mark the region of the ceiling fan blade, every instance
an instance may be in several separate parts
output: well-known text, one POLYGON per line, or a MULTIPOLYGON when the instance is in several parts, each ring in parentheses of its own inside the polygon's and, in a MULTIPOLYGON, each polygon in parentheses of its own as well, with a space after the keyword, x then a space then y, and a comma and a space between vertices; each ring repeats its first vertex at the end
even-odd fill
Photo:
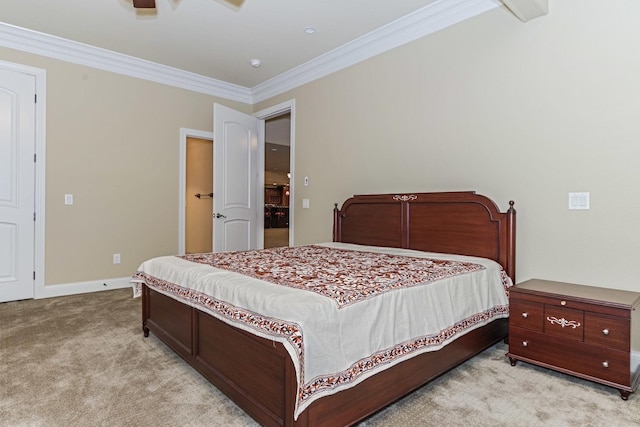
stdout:
POLYGON ((149 9, 154 8, 156 7, 155 2, 155 0, 133 0, 133 4, 134 8, 142 8, 149 9))

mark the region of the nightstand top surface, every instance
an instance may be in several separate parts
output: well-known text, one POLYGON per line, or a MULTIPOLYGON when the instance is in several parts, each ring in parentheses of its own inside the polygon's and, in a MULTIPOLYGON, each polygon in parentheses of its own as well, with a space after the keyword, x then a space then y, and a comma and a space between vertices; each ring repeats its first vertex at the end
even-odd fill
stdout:
POLYGON ((624 305, 634 308, 640 305, 640 292, 622 290, 575 284, 553 281, 537 279, 531 279, 514 286, 519 290, 529 293, 541 293, 553 296, 561 296, 572 297, 583 300, 606 301, 618 305, 624 305))

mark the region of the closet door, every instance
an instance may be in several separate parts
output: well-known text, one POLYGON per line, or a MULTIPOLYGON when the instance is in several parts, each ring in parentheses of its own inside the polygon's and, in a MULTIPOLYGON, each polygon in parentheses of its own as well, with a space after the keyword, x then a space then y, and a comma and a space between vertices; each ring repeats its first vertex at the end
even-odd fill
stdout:
POLYGON ((35 76, 0 68, 0 302, 34 298, 34 217, 35 207, 34 203, 35 191, 34 187, 35 171, 35 76))

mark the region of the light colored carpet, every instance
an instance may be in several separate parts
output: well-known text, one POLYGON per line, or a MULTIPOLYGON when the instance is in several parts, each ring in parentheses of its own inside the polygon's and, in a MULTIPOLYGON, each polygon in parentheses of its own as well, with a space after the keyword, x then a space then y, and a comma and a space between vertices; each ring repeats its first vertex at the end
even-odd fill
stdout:
MULTIPOLYGON (((141 330, 140 299, 132 299, 130 290, 124 289, 74 296, 0 304, 0 426, 256 426, 249 417, 152 335, 144 339, 141 330)), ((507 349, 504 344, 498 344, 363 422, 360 426, 636 426, 640 425, 640 394, 633 394, 626 403, 621 400, 617 390, 522 363, 513 368, 504 355, 507 349)))

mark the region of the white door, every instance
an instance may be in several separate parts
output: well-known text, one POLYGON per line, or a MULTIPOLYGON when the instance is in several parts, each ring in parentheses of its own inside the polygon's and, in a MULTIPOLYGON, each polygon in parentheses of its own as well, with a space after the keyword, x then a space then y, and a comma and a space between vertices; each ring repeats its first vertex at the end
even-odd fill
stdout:
POLYGON ((34 194, 35 164, 34 160, 35 150, 35 76, 0 68, 0 302, 34 298, 34 194))
POLYGON ((257 249, 257 184, 258 180, 257 149, 258 139, 257 134, 258 120, 251 116, 218 104, 214 104, 214 132, 213 221, 213 252, 233 251, 257 249))

